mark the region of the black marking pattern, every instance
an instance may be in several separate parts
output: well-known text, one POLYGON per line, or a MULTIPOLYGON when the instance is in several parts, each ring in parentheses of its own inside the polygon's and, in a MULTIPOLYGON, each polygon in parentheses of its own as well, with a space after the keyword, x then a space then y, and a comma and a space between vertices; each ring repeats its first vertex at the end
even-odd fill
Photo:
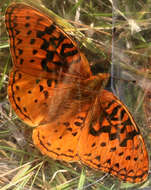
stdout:
MULTIPOLYGON (((96 155, 95 160, 97 160, 97 162, 94 162, 94 160, 86 160, 89 162, 94 163, 92 164, 96 166, 96 168, 99 168, 105 171, 106 171, 111 174, 114 173, 114 175, 120 176, 123 181, 125 181, 129 180, 134 183, 136 182, 136 179, 140 181, 142 181, 145 175, 146 176, 148 174, 148 170, 142 170, 142 174, 135 174, 135 171, 132 169, 128 171, 127 170, 126 168, 119 169, 119 163, 114 164, 114 166, 111 166, 111 159, 106 160, 106 162, 102 164, 101 163, 97 164, 96 164, 99 160, 100 162, 101 156, 97 156, 96 155), (108 166, 106 165, 107 163, 108 165, 108 166)), ((90 154, 85 154, 86 157, 90 157, 92 155, 90 154)), ((127 160, 131 159, 128 156, 127 160)))
POLYGON ((46 51, 46 58, 41 61, 41 65, 44 70, 48 72, 52 72, 52 71, 49 67, 49 62, 51 62, 55 65, 58 66, 62 66, 67 69, 70 65, 70 64, 75 63, 75 61, 67 62, 66 58, 72 56, 77 56, 76 60, 78 61, 76 62, 80 61, 80 58, 79 53, 75 47, 69 39, 68 41, 68 37, 67 37, 61 33, 55 25, 54 23, 47 27, 46 27, 44 31, 37 31, 37 38, 39 38, 43 40, 43 42, 41 46, 41 49, 46 51), (48 34, 52 36, 48 39, 45 39, 45 35, 48 34), (54 49, 54 50, 49 51, 51 45, 54 49), (58 60, 54 57, 57 55, 60 59, 61 60, 58 60), (57 33, 58 35, 58 37, 57 37, 52 33, 57 33))
MULTIPOLYGON (((38 133, 38 139, 41 146, 49 152, 50 152, 57 156, 57 157, 62 156, 70 158, 68 157, 73 158, 74 158, 75 155, 68 154, 60 153, 61 147, 56 148, 59 152, 58 154, 57 151, 54 151, 50 149, 47 147, 46 147, 45 143, 44 145, 41 139, 39 131, 38 133)), ((68 150, 69 153, 73 153, 73 150, 69 149, 68 150)), ((61 136, 60 140, 62 138, 61 136)), ((50 141, 49 144, 51 144, 50 141)))
POLYGON ((140 135, 140 131, 137 129, 133 127, 132 128, 133 130, 129 132, 127 132, 127 127, 132 126, 133 126, 133 124, 128 116, 126 119, 125 115, 127 115, 127 113, 123 108, 121 105, 115 106, 114 107, 115 101, 111 101, 103 111, 103 113, 100 118, 100 127, 96 130, 93 126, 93 122, 90 126, 90 131, 89 131, 92 136, 99 136, 104 133, 107 133, 109 137, 109 140, 112 141, 116 139, 120 140, 119 141, 119 145, 122 147, 127 147, 127 143, 129 140, 133 140, 135 136, 140 135), (125 133, 126 132, 126 137, 122 141, 119 135, 125 133), (103 125, 104 120, 102 119, 102 115, 104 119, 107 119, 108 123, 108 125, 103 125), (112 131, 113 128, 117 131, 113 133, 112 131), (107 110, 110 110, 110 114, 108 114, 107 110), (118 116, 117 118, 117 114, 118 112, 118 116), (115 123, 112 122, 114 121, 115 123), (120 111, 120 115, 119 113, 120 111))
MULTIPOLYGON (((13 101, 16 107, 16 109, 18 109, 21 114, 26 118, 29 120, 31 120, 31 119, 27 113, 26 115, 27 110, 26 107, 23 107, 23 111, 21 108, 18 104, 16 100, 17 99, 20 103, 21 99, 20 97, 16 97, 14 90, 15 86, 15 78, 18 78, 18 80, 21 79, 21 73, 18 73, 17 71, 13 73, 13 80, 10 87, 11 88, 12 96, 13 101), (20 77, 15 77, 18 76, 20 77)), ((18 87, 17 87, 18 89, 20 88, 18 87)))
MULTIPOLYGON (((12 5, 7 9, 6 14, 6 25, 9 33, 11 45, 11 50, 13 53, 15 61, 20 62, 20 65, 24 64, 33 63, 35 62, 41 66, 41 70, 51 73, 53 72, 56 73, 60 70, 60 67, 62 67, 64 72, 71 72, 76 74, 79 73, 76 66, 72 71, 69 69, 72 64, 77 64, 82 65, 81 56, 76 43, 72 41, 68 35, 64 32, 50 19, 46 15, 42 16, 41 13, 36 10, 33 13, 33 9, 30 6, 19 3, 16 5, 12 5), (29 59, 26 63, 24 60, 25 54, 29 54, 30 50, 31 56, 30 54, 29 59), (21 39, 27 34, 27 40, 21 39), (22 17, 24 14, 25 16, 24 23, 22 17), (32 18, 32 15, 36 17, 38 20, 32 18), (22 11, 26 8, 26 13, 22 11), (46 22, 47 24, 46 26, 42 23, 46 22), (29 47, 28 51, 28 48, 24 49, 24 47, 29 47), (39 55, 41 57, 38 62, 39 55), (28 13, 30 16, 25 15, 28 13), (37 45, 40 46, 36 49, 37 45), (30 35, 32 35, 31 37, 30 39, 30 35)), ((36 68, 36 65, 31 65, 36 68)))

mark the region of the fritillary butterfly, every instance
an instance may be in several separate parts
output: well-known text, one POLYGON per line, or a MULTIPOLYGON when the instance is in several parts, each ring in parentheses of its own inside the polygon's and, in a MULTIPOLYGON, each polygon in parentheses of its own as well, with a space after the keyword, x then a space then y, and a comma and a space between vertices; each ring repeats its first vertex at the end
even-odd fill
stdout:
POLYGON ((8 92, 10 102, 17 115, 27 124, 36 128, 33 131, 33 143, 39 148, 42 153, 47 155, 54 159, 69 161, 79 161, 93 168, 107 172, 125 181, 137 183, 143 181, 147 178, 149 165, 148 160, 148 156, 142 136, 131 115, 123 103, 119 100, 110 92, 104 89, 109 76, 108 74, 100 74, 93 76, 86 58, 80 51, 76 43, 60 28, 56 25, 52 19, 40 11, 30 6, 23 3, 13 3, 7 8, 6 15, 6 25, 10 40, 10 49, 13 61, 13 68, 10 74, 8 92))

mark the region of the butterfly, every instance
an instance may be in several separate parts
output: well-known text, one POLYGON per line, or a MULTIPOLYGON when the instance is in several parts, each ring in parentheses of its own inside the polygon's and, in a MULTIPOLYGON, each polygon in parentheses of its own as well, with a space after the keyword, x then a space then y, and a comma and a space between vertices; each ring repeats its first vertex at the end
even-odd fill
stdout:
POLYGON ((7 8, 5 17, 6 27, 9 35, 10 43, 10 48, 13 64, 9 79, 8 92, 9 100, 13 109, 21 120, 32 127, 34 127, 33 132, 33 142, 42 154, 46 155, 54 159, 72 162, 80 161, 90 167, 110 174, 124 181, 135 183, 141 182, 147 179, 149 169, 148 156, 144 141, 136 124, 132 116, 124 104, 111 92, 104 89, 110 75, 106 73, 92 74, 88 61, 74 40, 59 27, 49 16, 35 8, 23 3, 13 3, 7 8))

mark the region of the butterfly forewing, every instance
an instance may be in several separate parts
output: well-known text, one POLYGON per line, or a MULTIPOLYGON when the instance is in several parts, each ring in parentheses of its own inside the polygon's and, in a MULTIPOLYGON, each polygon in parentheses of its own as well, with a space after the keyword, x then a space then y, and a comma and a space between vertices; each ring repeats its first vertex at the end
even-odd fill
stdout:
POLYGON ((83 162, 91 167, 102 170, 116 176, 125 181, 137 183, 143 181, 147 178, 148 174, 148 156, 144 142, 139 130, 134 121, 132 117, 125 106, 109 91, 103 90, 100 95, 100 117, 98 117, 96 121, 91 121, 89 114, 83 128, 81 134, 78 147, 80 157, 83 162))
POLYGON ((14 62, 14 66, 27 73, 38 76, 44 76, 47 78, 53 78, 56 73, 56 79, 58 79, 58 73, 61 67, 64 74, 69 72, 75 75, 82 75, 82 77, 88 78, 91 74, 88 64, 85 59, 83 55, 82 56, 77 47, 77 44, 69 38, 69 36, 62 31, 50 18, 37 10, 25 4, 15 3, 7 8, 6 15, 6 26, 9 34, 10 40, 10 46, 12 57, 14 62))

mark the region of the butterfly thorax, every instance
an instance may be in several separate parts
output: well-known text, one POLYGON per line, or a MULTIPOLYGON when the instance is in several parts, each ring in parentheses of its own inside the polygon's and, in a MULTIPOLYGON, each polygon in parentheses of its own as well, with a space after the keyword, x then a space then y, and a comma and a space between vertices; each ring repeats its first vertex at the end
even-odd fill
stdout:
POLYGON ((90 78, 85 80, 79 79, 78 78, 73 80, 74 81, 67 82, 68 79, 64 78, 63 82, 57 85, 57 86, 54 90, 54 96, 50 98, 49 109, 49 121, 54 122, 60 120, 62 121, 68 119, 66 118, 71 117, 76 114, 80 111, 86 111, 93 105, 96 100, 96 97, 98 97, 98 94, 101 94, 101 90, 103 90, 107 82, 109 75, 110 74, 98 74, 98 75, 90 77, 90 78))

